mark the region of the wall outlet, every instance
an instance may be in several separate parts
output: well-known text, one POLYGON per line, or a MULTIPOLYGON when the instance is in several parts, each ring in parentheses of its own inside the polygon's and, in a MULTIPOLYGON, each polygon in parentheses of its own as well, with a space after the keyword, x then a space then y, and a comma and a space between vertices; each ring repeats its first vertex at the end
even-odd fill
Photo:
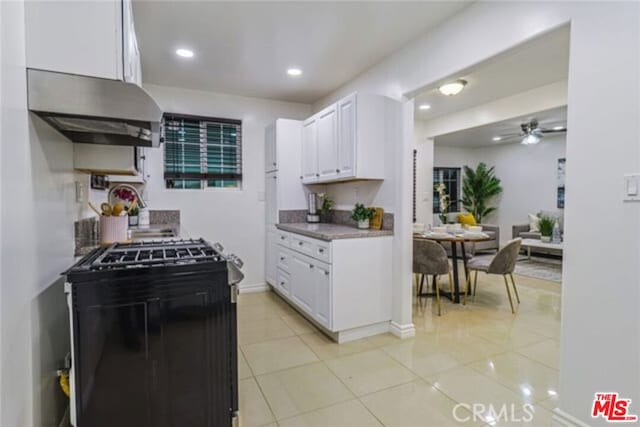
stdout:
POLYGON ((87 201, 87 187, 85 183, 79 181, 75 181, 75 197, 76 203, 83 203, 86 199, 87 201))

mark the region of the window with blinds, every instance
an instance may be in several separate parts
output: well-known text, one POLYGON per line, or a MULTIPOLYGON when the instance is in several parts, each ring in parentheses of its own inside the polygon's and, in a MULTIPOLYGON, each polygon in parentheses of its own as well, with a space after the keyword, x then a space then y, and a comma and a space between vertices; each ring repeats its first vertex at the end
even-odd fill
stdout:
POLYGON ((241 121, 237 120, 197 117, 172 114, 164 114, 164 176, 166 188, 179 189, 202 189, 210 187, 225 188, 240 188, 242 178, 242 148, 241 121))
POLYGON ((433 180, 434 187, 433 196, 433 213, 440 214, 440 204, 439 195, 435 190, 435 186, 441 183, 445 184, 447 194, 450 196, 450 200, 449 213, 456 212, 460 212, 460 206, 461 170, 460 168, 452 168, 434 167, 433 180))

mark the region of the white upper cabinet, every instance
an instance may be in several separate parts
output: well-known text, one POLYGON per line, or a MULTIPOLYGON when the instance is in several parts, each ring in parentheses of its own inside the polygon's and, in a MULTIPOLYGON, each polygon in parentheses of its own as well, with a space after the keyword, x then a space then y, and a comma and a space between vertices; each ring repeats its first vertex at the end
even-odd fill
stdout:
POLYGON ((56 1, 27 1, 25 5, 26 43, 27 67, 32 68, 118 80, 141 84, 140 59, 133 20, 130 0, 113 0, 111 1, 68 2, 56 1))
POLYGON ((133 16, 132 0, 122 0, 123 20, 123 45, 124 49, 123 54, 123 63, 124 81, 134 83, 140 86, 142 85, 141 62, 133 16))
POLYGON ((318 113, 317 135, 318 169, 318 180, 322 182, 336 178, 338 174, 338 124, 337 105, 335 104, 318 113))
POLYGON ((385 113, 386 103, 392 101, 378 95, 352 94, 331 105, 305 121, 302 139, 303 151, 302 159, 303 183, 323 183, 361 179, 384 180, 384 155, 387 123, 385 113))
POLYGON ((276 151, 276 127, 275 122, 266 128, 265 133, 265 172, 269 173, 278 170, 276 151))
POLYGON ((301 170, 301 178, 303 183, 314 183, 318 182, 318 131, 318 121, 315 116, 303 122, 302 133, 302 145, 301 149, 302 153, 301 170))
POLYGON ((356 95, 351 95, 337 103, 338 119, 338 138, 339 142, 337 156, 337 178, 350 178, 356 176, 356 147, 357 143, 356 136, 356 95))

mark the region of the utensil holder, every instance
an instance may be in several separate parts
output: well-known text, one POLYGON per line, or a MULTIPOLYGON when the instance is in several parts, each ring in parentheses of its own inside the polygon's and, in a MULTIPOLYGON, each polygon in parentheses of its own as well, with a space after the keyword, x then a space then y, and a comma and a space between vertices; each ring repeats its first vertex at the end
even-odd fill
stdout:
POLYGON ((128 241, 128 216, 124 215, 125 216, 100 216, 100 238, 101 244, 109 244, 128 241))

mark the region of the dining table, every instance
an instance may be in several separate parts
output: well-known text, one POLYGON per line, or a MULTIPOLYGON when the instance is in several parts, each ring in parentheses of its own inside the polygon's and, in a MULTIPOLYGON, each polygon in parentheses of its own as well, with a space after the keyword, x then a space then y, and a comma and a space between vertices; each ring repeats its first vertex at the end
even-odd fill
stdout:
MULTIPOLYGON (((468 275, 467 262, 468 261, 465 247, 465 243, 470 243, 481 242, 491 240, 490 236, 484 233, 436 233, 427 232, 423 233, 413 233, 413 239, 424 239, 434 241, 441 244, 447 242, 451 243, 451 251, 453 283, 454 289, 452 302, 456 303, 460 303, 460 297, 465 291, 460 291, 458 262, 459 258, 458 254, 457 245, 460 245, 460 254, 464 265, 465 281, 468 275)), ((418 294, 418 296, 432 296, 430 293, 418 294)), ((448 293, 441 293, 441 295, 451 299, 448 293)))

